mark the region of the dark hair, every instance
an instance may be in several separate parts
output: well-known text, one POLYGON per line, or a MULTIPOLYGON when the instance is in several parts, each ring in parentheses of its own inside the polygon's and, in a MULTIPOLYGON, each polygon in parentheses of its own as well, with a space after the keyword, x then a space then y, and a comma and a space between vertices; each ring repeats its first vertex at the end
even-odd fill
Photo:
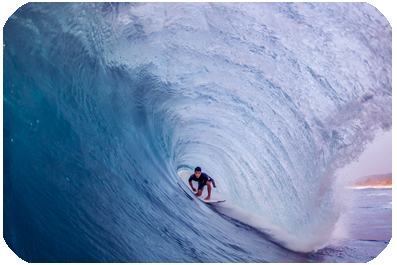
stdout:
POLYGON ((197 167, 196 166, 195 171, 197 171, 201 172, 201 168, 200 167, 197 167))

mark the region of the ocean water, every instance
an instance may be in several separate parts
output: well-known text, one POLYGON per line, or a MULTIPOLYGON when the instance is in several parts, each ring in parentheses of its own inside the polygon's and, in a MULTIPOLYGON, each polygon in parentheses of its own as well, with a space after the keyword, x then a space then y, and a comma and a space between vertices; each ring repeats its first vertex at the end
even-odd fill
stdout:
POLYGON ((365 189, 354 189, 346 191, 346 198, 350 198, 348 208, 339 220, 334 234, 327 247, 318 251, 319 255, 323 255, 327 258, 330 258, 329 262, 340 262, 340 258, 345 262, 365 262, 372 261, 388 247, 392 236, 392 188, 367 188, 365 189))
POLYGON ((392 29, 386 18, 373 6, 363 3, 28 3, 17 10, 6 22, 3 32, 3 180, 4 238, 11 251, 27 262, 368 262, 386 248, 391 236, 391 190, 345 190, 344 180, 336 179, 334 172, 359 156, 378 132, 392 129, 392 29), (197 166, 216 179, 217 187, 213 194, 227 199, 226 203, 210 207, 195 198, 180 176, 197 166))

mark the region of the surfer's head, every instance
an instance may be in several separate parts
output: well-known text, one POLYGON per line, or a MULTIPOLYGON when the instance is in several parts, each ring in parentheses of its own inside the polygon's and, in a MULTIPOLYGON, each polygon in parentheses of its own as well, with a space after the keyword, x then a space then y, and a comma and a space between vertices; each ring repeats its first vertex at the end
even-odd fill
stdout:
POLYGON ((201 174, 201 168, 200 167, 196 167, 195 169, 195 173, 194 173, 197 178, 199 178, 201 174))

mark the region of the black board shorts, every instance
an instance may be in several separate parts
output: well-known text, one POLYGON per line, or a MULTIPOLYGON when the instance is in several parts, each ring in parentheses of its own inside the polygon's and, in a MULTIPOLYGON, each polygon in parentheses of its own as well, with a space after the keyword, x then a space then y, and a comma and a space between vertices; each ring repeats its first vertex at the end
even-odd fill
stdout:
POLYGON ((210 181, 211 183, 212 179, 211 177, 208 177, 208 180, 203 182, 199 182, 198 185, 198 190, 203 190, 203 187, 207 185, 206 182, 209 181, 210 181))

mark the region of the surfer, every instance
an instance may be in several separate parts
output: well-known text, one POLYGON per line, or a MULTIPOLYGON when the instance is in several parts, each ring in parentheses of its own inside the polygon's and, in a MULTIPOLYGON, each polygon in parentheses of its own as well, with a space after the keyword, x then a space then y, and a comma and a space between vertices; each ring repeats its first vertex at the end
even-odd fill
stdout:
POLYGON ((196 189, 193 187, 192 182, 193 180, 198 182, 198 186, 197 193, 194 195, 199 196, 201 196, 202 192, 204 186, 207 186, 208 192, 208 196, 203 200, 210 200, 211 190, 211 182, 214 188, 216 188, 215 180, 205 173, 202 173, 200 167, 196 167, 195 170, 194 174, 191 175, 189 179, 189 184, 194 192, 196 192, 196 189))

